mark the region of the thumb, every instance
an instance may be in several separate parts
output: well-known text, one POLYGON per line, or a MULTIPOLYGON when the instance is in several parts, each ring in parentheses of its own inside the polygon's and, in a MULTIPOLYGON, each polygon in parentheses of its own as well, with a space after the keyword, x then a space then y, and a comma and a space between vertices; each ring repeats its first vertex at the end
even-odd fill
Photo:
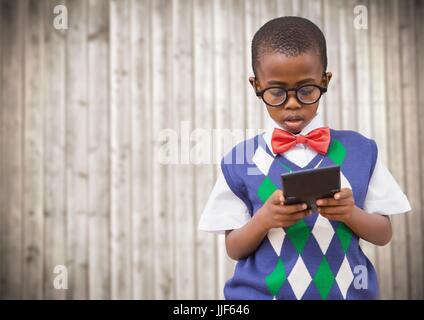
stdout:
POLYGON ((284 201, 284 197, 282 192, 283 191, 279 189, 275 191, 273 197, 273 203, 276 204, 282 204, 284 201))

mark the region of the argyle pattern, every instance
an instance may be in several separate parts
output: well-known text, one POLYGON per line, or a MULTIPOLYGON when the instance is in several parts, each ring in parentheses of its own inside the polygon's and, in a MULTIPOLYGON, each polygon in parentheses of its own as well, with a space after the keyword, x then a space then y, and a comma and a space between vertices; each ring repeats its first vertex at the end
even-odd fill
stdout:
MULTIPOLYGON (((314 211, 311 215, 286 228, 274 228, 268 232, 266 240, 258 249, 260 252, 250 260, 239 262, 233 278, 227 282, 225 290, 226 296, 231 297, 232 286, 234 286, 234 294, 241 292, 242 285, 238 287, 234 285, 241 283, 250 262, 256 262, 260 259, 269 262, 266 266, 267 271, 253 277, 258 283, 258 288, 257 292, 246 290, 248 298, 269 299, 337 299, 374 298, 373 294, 377 291, 377 284, 374 269, 359 247, 358 239, 346 225, 340 222, 328 220, 314 211), (354 288, 355 268, 360 260, 370 271, 373 289, 364 293, 354 288), (237 280, 237 271, 244 274, 237 280)), ((261 173, 255 177, 256 190, 255 195, 262 205, 274 191, 282 187, 279 179, 281 173, 303 170, 281 156, 274 157, 262 146, 258 146, 252 158, 252 162, 261 173)), ((309 168, 319 167, 337 164, 341 166, 342 185, 352 188, 348 178, 343 174, 348 148, 338 139, 333 137, 326 156, 317 157, 309 163, 309 168)))

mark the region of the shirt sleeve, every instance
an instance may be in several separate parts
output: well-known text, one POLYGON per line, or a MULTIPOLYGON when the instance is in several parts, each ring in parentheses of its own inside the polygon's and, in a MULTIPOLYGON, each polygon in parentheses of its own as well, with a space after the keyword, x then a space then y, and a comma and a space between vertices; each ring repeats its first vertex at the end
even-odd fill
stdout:
POLYGON ((208 200, 202 213, 200 219, 198 226, 198 230, 220 234, 224 234, 226 230, 232 230, 240 228, 248 222, 251 218, 248 209, 243 201, 236 195, 233 192, 228 185, 220 167, 220 171, 215 185, 212 190, 208 200))
POLYGON ((402 191, 394 178, 380 158, 377 156, 376 164, 370 180, 367 194, 365 199, 364 210, 369 213, 375 213, 385 215, 390 215, 408 212, 412 209, 406 196, 402 191))

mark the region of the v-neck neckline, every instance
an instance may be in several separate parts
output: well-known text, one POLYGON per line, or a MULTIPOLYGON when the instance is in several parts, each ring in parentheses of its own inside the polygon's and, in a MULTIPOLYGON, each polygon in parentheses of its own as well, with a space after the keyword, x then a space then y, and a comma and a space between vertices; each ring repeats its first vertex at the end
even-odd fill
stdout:
POLYGON ((321 162, 321 161, 325 156, 318 153, 313 157, 313 159, 309 161, 306 165, 302 167, 296 164, 285 157, 285 156, 278 154, 275 157, 275 161, 278 161, 280 165, 281 164, 288 167, 291 171, 296 171, 314 168, 314 167, 318 166, 321 162))

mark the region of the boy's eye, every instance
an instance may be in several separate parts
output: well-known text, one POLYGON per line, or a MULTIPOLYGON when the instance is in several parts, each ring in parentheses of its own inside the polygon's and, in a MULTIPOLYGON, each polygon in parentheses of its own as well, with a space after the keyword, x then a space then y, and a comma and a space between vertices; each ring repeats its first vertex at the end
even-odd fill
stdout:
POLYGON ((286 93, 285 89, 281 88, 270 88, 264 91, 263 98, 266 103, 270 105, 279 105, 283 103, 285 101, 287 93, 286 93))
POLYGON ((304 96, 308 96, 313 94, 317 88, 312 86, 306 86, 308 87, 303 87, 298 91, 300 95, 304 96))
POLYGON ((281 97, 285 96, 286 93, 284 89, 278 88, 270 88, 268 91, 270 95, 274 96, 275 97, 281 97))

